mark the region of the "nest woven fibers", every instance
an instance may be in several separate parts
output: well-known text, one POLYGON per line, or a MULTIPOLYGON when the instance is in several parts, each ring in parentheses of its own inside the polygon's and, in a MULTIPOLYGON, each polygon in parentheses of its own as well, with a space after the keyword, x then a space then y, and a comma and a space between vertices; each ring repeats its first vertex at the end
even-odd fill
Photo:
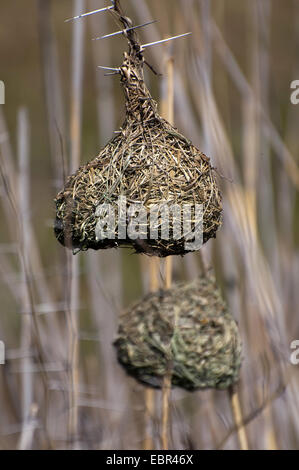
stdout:
POLYGON ((161 290, 150 294, 127 311, 120 317, 118 336, 114 344, 116 348, 118 360, 128 373, 144 384, 158 388, 163 387, 163 380, 167 375, 171 377, 171 384, 191 391, 208 388, 225 389, 237 381, 241 364, 241 343, 236 322, 230 314, 212 275, 199 279, 190 284, 179 284, 168 290, 161 290))
MULTIPOLYGON (((154 236, 150 226, 150 214, 153 207, 164 205, 171 209, 175 205, 183 209, 188 204, 191 208, 189 219, 189 233, 202 223, 202 243, 214 237, 221 223, 222 203, 213 168, 208 157, 201 152, 186 138, 158 114, 157 106, 145 84, 143 71, 144 59, 141 47, 130 31, 129 52, 124 54, 124 61, 119 70, 121 82, 125 97, 126 113, 125 121, 119 131, 101 151, 95 159, 82 166, 66 180, 65 188, 56 197, 56 210, 55 233, 57 238, 62 244, 75 250, 100 249, 122 246, 132 246, 136 252, 163 257, 175 254, 183 255, 192 249, 186 247, 186 231, 181 226, 177 237, 174 218, 169 221, 169 233, 164 237, 161 228, 163 224, 163 214, 159 214, 155 224, 157 230, 154 236), (146 217, 133 237, 127 231, 120 227, 119 197, 126 197, 124 224, 127 229, 134 217, 130 211, 133 203, 143 208, 146 217), (103 222, 103 210, 107 216, 107 204, 110 209, 106 232, 100 236, 97 231, 98 224, 103 222), (195 206, 201 204, 201 215, 196 215, 195 206)), ((183 215, 179 215, 176 221, 182 226, 183 215)))

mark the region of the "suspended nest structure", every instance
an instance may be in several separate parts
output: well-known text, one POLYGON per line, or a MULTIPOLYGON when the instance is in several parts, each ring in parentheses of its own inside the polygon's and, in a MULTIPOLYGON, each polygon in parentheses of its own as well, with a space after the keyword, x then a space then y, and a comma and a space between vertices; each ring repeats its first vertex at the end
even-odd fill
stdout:
MULTIPOLYGON (((215 172, 208 157, 201 152, 186 138, 158 114, 156 104, 145 85, 143 73, 144 60, 142 50, 135 38, 135 33, 131 30, 129 39, 130 48, 129 53, 124 53, 124 61, 119 71, 125 96, 126 118, 120 130, 101 151, 95 159, 82 166, 66 180, 65 188, 56 197, 56 210, 55 233, 58 240, 64 245, 76 250, 102 249, 120 246, 132 246, 136 252, 163 257, 178 254, 183 255, 191 250, 186 247, 186 236, 176 235, 174 218, 169 218, 169 236, 163 237, 161 230, 164 214, 160 214, 156 222, 157 233, 153 237, 150 228, 150 213, 153 206, 163 204, 170 208, 175 204, 182 208, 187 204, 194 208, 196 204, 202 205, 202 214, 199 218, 192 208, 190 215, 190 226, 193 231, 202 221, 202 233, 203 243, 214 237, 221 223, 222 206, 220 193, 215 180, 215 172), (128 227, 133 217, 129 210, 133 203, 142 206, 145 210, 146 217, 139 228, 138 235, 134 237, 120 229, 120 218, 118 204, 120 196, 126 197, 125 226, 128 227), (96 228, 100 219, 103 215, 99 209, 104 204, 109 204, 113 208, 108 237, 98 236, 96 228)), ((179 225, 183 223, 183 216, 179 216, 179 225)), ((181 235, 185 234, 182 226, 181 235)))
POLYGON ((190 284, 183 284, 177 285, 168 290, 162 290, 148 295, 120 317, 118 336, 114 344, 116 348, 118 360, 128 373, 141 382, 152 387, 161 388, 163 384, 163 379, 168 375, 171 379, 171 384, 191 391, 208 388, 224 389, 237 382, 241 361, 241 343, 236 323, 228 310, 216 285, 214 277, 210 275, 206 278, 197 280, 190 284))

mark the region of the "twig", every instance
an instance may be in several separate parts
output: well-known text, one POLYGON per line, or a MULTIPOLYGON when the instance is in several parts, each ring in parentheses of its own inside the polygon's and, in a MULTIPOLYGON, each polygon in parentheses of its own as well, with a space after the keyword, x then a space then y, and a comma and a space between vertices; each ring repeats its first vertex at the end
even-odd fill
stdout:
POLYGON ((216 449, 221 449, 232 435, 234 432, 238 432, 240 428, 246 426, 253 421, 256 417, 260 415, 265 408, 266 408, 284 393, 286 389, 286 384, 282 383, 270 396, 266 398, 260 406, 247 416, 244 417, 239 423, 234 425, 233 427, 216 447, 216 449))

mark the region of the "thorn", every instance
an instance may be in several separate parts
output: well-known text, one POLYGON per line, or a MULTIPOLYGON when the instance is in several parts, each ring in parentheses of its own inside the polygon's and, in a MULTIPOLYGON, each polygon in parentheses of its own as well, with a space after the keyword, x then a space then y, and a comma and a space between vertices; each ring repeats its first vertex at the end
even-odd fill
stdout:
POLYGON ((148 47, 158 44, 164 43, 164 42, 176 39, 182 37, 192 34, 193 33, 190 32, 182 34, 176 36, 154 42, 142 45, 141 47, 141 51, 142 50, 148 47))
POLYGON ((124 34, 127 32, 152 24, 157 22, 157 20, 153 20, 155 21, 152 21, 139 25, 128 28, 112 33, 99 37, 94 38, 91 40, 98 40, 110 37, 119 35, 124 34))
POLYGON ((158 76, 162 76, 162 74, 156 71, 152 65, 145 60, 144 61, 144 62, 153 73, 158 76))
POLYGON ((102 66, 98 66, 98 68, 105 70, 109 70, 119 73, 120 69, 121 68, 110 67, 102 66))
POLYGON ((65 20, 65 22, 67 22, 78 19, 95 14, 101 12, 113 9, 114 7, 115 6, 110 6, 108 7, 107 7, 96 10, 79 15, 65 20))

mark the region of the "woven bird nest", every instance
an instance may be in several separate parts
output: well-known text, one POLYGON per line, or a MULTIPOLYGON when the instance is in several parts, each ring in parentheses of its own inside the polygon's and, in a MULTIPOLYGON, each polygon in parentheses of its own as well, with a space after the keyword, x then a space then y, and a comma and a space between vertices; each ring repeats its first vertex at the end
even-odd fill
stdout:
MULTIPOLYGON (((175 254, 184 254, 193 249, 186 247, 186 231, 182 229, 176 232, 174 218, 170 217, 169 234, 164 238, 162 231, 163 213, 159 214, 155 224, 156 231, 154 235, 150 228, 150 215, 152 208, 162 204, 171 210, 176 205, 182 209, 188 204, 191 208, 189 216, 190 229, 194 231, 202 222, 202 243, 214 237, 221 223, 222 206, 220 193, 215 180, 215 173, 208 158, 175 128, 158 115, 156 104, 145 85, 143 72, 144 62, 143 53, 135 32, 131 31, 126 34, 129 41, 129 52, 124 54, 124 61, 119 71, 125 96, 126 118, 119 131, 101 151, 95 159, 82 166, 66 180, 65 188, 56 197, 56 210, 55 233, 58 240, 66 246, 77 250, 100 249, 122 246, 131 246, 138 252, 164 257, 175 254), (133 218, 130 209, 133 203, 143 208, 143 222, 139 225, 138 234, 133 236, 126 231, 133 218), (103 203, 113 209, 109 221, 109 230, 99 236, 97 228, 103 216, 103 203), (124 216, 120 215, 119 204, 119 197, 125 198, 124 216), (202 205, 202 214, 194 212, 196 205, 202 205), (125 227, 125 232, 120 228, 121 222, 125 227)), ((176 215, 179 226, 183 224, 183 215, 176 215)), ((121 16, 121 22, 130 24, 127 18, 121 16)))
POLYGON ((118 336, 114 344, 116 348, 118 359, 128 373, 144 384, 154 387, 162 388, 164 376, 171 375, 171 384, 189 390, 209 388, 225 389, 237 381, 241 362, 241 344, 236 323, 229 312, 223 300, 213 277, 210 276, 204 279, 199 279, 190 284, 183 284, 177 285, 168 290, 163 290, 150 294, 121 316, 120 321, 118 336))

